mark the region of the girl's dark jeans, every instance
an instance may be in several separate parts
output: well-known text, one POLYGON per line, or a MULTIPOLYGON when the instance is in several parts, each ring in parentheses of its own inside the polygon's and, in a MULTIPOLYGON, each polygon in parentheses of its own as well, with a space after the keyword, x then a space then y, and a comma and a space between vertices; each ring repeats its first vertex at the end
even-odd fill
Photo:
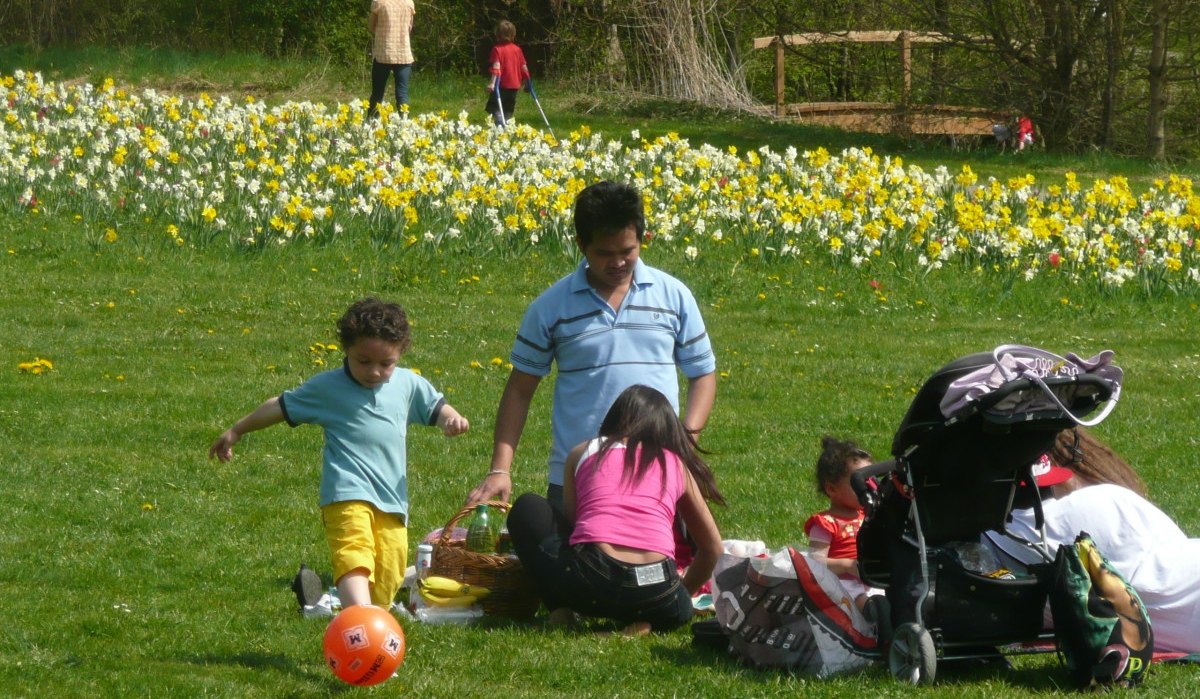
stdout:
POLYGON ((526 493, 516 500, 506 521, 516 554, 534 579, 547 607, 551 609, 566 607, 584 615, 614 619, 621 623, 648 622, 655 631, 666 631, 689 623, 693 613, 690 595, 679 578, 674 561, 670 558, 658 563, 639 566, 613 559, 593 544, 569 545, 569 526, 562 514, 540 495, 526 493))

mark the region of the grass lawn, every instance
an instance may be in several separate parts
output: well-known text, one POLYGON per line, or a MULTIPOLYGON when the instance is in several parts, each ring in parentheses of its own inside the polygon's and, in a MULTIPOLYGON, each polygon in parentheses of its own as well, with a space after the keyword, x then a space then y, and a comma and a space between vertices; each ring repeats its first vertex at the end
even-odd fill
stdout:
MULTIPOLYGON (((399 300, 410 310, 416 335, 406 364, 421 369, 474 424, 471 433, 455 440, 415 428, 410 447, 414 537, 446 522, 487 467, 494 410, 506 373, 490 359, 506 356, 524 305, 573 263, 564 257, 505 260, 415 258, 387 248, 300 245, 253 254, 218 247, 197 250, 126 238, 96 247, 79 240, 74 222, 0 218, 6 294, 0 304, 8 367, 0 372, 3 486, 10 507, 0 546, 0 581, 9 620, 0 636, 0 680, 10 696, 322 696, 343 689, 321 664, 322 622, 297 618, 288 584, 300 562, 329 570, 315 505, 321 435, 317 429, 277 427, 245 438, 228 466, 207 460, 206 447, 227 424, 262 401, 339 358, 311 346, 335 341, 332 322, 350 300, 370 292, 399 300), (17 363, 50 358, 54 370, 37 375, 17 371, 17 363)), ((1200 530, 1199 492, 1190 474, 1198 448, 1190 406, 1200 372, 1195 298, 1143 298, 1133 291, 1102 295, 1041 280, 1011 286, 988 275, 882 278, 886 302, 856 272, 790 265, 764 266, 715 257, 691 263, 657 257, 652 246, 644 257, 689 281, 705 308, 722 370, 717 407, 704 440, 731 506, 716 513, 724 536, 765 540, 774 547, 800 542, 800 522, 822 504, 810 482, 820 434, 854 436, 882 455, 914 391, 931 371, 958 355, 1013 341, 1088 353, 1111 347, 1129 377, 1121 405, 1100 430, 1147 478, 1153 498, 1191 533, 1200 530)), ((467 629, 406 624, 411 648, 400 678, 377 693, 416 692, 426 696, 548 695, 831 696, 925 693, 895 684, 883 669, 827 681, 742 669, 724 656, 692 649, 687 631, 635 640, 543 631, 537 624, 467 629)), ((1016 658, 1016 671, 944 672, 937 692, 959 696, 1042 695, 1066 681, 1053 656, 1016 658)), ((517 490, 543 489, 550 387, 540 390, 517 462, 517 490)), ((1150 675, 1151 686, 1179 695, 1195 681, 1192 669, 1162 667, 1150 675)))
MULTIPOLYGON (((7 617, 0 634, 0 686, 5 696, 102 697, 150 696, 311 697, 332 695, 513 696, 1031 696, 1073 694, 1053 654, 1013 658, 1014 670, 942 668, 934 688, 913 688, 894 682, 882 667, 828 681, 744 668, 721 654, 691 647, 688 630, 633 640, 499 622, 468 628, 404 624, 410 649, 399 677, 375 690, 348 689, 324 668, 320 651, 324 622, 299 618, 289 584, 301 561, 327 574, 329 563, 316 506, 321 437, 318 429, 279 426, 244 438, 229 465, 206 459, 207 447, 224 428, 263 400, 338 362, 333 322, 353 299, 372 293, 403 303, 413 322, 413 346, 403 363, 421 370, 472 423, 472 432, 450 441, 432 429, 413 428, 409 450, 413 540, 445 523, 487 469, 496 406, 507 374, 503 366, 525 305, 575 263, 552 249, 504 260, 468 254, 450 258, 362 241, 361 230, 327 245, 300 243, 256 251, 171 245, 159 225, 128 226, 114 242, 95 241, 86 222, 7 212, 0 216, 0 325, 5 366, 0 366, 0 487, 8 502, 0 542, 0 589, 7 617), (54 369, 35 375, 17 367, 38 357, 52 361, 54 369)), ((1110 292, 1044 275, 1027 282, 990 272, 946 269, 929 276, 879 265, 874 272, 803 260, 769 261, 716 253, 691 260, 650 244, 643 258, 688 282, 701 304, 718 354, 720 377, 716 409, 702 440, 730 506, 715 513, 725 538, 762 539, 773 547, 801 543, 801 522, 823 504, 811 480, 821 434, 854 437, 882 457, 913 395, 928 375, 954 357, 1015 341, 1086 355, 1112 348, 1127 377, 1121 404, 1097 433, 1132 462, 1148 482, 1151 497, 1189 533, 1200 534, 1200 486, 1192 476, 1200 446, 1192 400, 1200 396, 1200 297, 1147 293, 1132 285, 1110 292)), ((551 387, 545 385, 535 399, 515 468, 516 492, 544 489, 551 387)), ((413 89, 415 109, 478 108, 483 92, 466 79, 441 83, 419 73, 413 89)), ((716 115, 692 121, 600 114, 597 129, 651 128, 722 138, 716 115)), ((728 130, 740 148, 795 137, 798 148, 820 145, 818 132, 759 124, 728 130)), ((1194 667, 1154 667, 1147 682, 1155 694, 1181 697, 1194 691, 1194 667)), ((130 83, 167 84, 200 67, 162 62, 170 73, 128 71, 130 83)), ((218 62, 199 90, 241 85, 229 61, 218 62)), ((281 96, 310 74, 288 67, 271 75, 281 96)), ((572 97, 545 86, 551 115, 569 113, 572 97)), ((87 74, 77 59, 53 79, 87 74)), ((0 53, 0 73, 16 60, 46 60, 0 53)), ((1084 162, 1046 157, 1049 171, 1084 162)), ((1133 162, 1129 171, 1152 175, 1152 166, 1133 162)), ((95 54, 107 72, 121 62, 95 54)), ((253 62, 244 75, 268 74, 253 62)), ((980 154, 981 173, 995 159, 980 154)))

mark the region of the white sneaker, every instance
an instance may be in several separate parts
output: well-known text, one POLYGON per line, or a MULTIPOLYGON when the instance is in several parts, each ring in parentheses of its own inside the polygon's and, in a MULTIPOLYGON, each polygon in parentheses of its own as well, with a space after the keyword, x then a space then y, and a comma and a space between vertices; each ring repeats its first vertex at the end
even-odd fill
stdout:
POLYGON ((331 617, 335 616, 334 608, 335 598, 328 593, 324 593, 315 604, 309 605, 305 605, 301 610, 302 615, 307 618, 312 618, 331 617))

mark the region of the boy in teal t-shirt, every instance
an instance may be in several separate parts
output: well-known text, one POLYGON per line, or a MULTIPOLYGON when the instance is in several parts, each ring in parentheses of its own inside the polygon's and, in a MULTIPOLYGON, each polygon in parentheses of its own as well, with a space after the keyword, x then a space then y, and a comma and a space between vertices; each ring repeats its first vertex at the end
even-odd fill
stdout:
POLYGON ((407 369, 396 370, 400 358, 411 342, 407 318, 401 306, 369 297, 353 304, 337 323, 339 339, 346 356, 343 367, 318 374, 295 389, 269 399, 221 435, 209 448, 209 455, 227 462, 232 456, 232 448, 244 434, 285 421, 290 425, 315 424, 323 428, 325 435, 319 504, 340 598, 344 605, 374 604, 388 609, 400 587, 407 564, 407 529, 408 504, 405 443, 408 424, 437 425, 447 437, 467 432, 469 424, 426 379, 407 369))

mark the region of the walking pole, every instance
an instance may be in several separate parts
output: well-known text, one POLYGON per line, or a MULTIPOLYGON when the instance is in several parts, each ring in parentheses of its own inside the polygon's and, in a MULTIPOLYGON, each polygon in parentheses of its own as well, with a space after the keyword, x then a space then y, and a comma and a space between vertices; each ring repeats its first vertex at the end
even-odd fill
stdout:
POLYGON ((501 128, 507 128, 503 105, 501 97, 500 84, 500 78, 498 75, 493 82, 493 91, 496 99, 501 128))
POLYGON ((529 92, 536 106, 537 106, 545 124, 552 137, 556 139, 556 137, 537 96, 532 79, 530 76, 527 81, 529 92))

